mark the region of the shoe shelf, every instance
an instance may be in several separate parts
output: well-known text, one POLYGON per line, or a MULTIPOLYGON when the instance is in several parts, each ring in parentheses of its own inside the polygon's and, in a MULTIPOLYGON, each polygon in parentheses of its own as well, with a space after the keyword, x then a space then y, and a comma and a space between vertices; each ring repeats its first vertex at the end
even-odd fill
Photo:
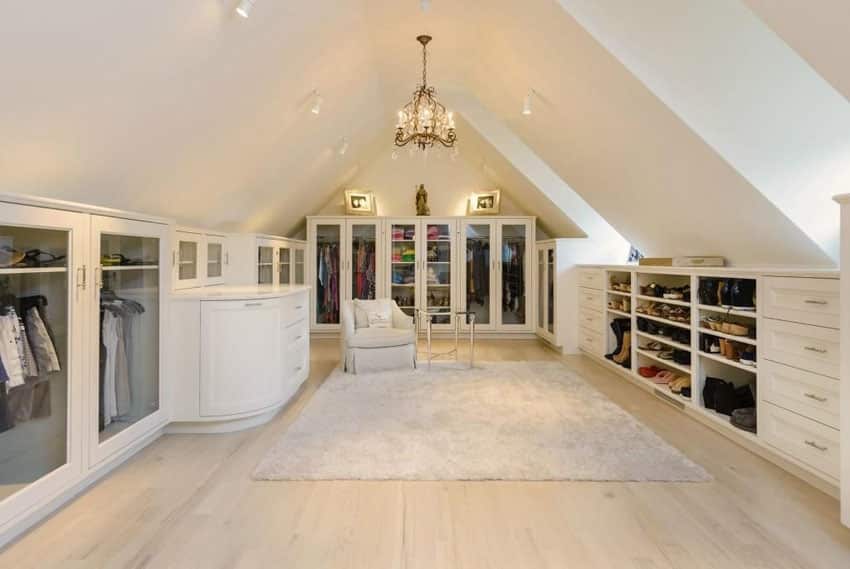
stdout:
POLYGON ((691 367, 682 365, 670 360, 666 360, 659 357, 652 352, 637 348, 636 352, 641 355, 665 366, 689 375, 691 374, 691 367))
POLYGON ((640 318, 644 318, 660 323, 668 325, 672 325, 683 329, 690 330, 691 326, 688 324, 683 322, 671 320, 665 318, 653 316, 640 312, 636 312, 635 315, 640 318))
POLYGON ((726 428, 731 430, 753 441, 757 441, 758 439, 756 434, 734 426, 730 421, 730 416, 722 414, 712 409, 706 408, 701 404, 694 406, 702 415, 726 428))
POLYGON ((628 292, 619 291, 608 289, 606 292, 609 294, 617 295, 626 297, 630 297, 632 293, 628 292))
POLYGON ((630 318, 631 314, 629 313, 614 309, 610 308, 606 308, 606 312, 617 315, 621 317, 625 317, 630 318))
POLYGON ((636 295, 636 299, 640 300, 652 302, 659 304, 664 304, 687 307, 691 307, 691 303, 681 300, 668 299, 651 296, 641 295, 636 295))
POLYGON ((756 339, 745 336, 738 336, 718 331, 713 330, 701 326, 698 328, 698 332, 717 337, 726 339, 737 342, 754 346, 758 345, 756 339))
POLYGON ((638 330, 637 333, 636 331, 637 336, 652 340, 669 346, 678 349, 684 350, 691 351, 691 346, 687 344, 683 344, 672 340, 669 337, 652 334, 638 330))
POLYGON ((700 304, 696 307, 702 311, 714 312, 726 315, 755 319, 757 318, 756 311, 745 311, 725 308, 720 306, 700 304))
POLYGON ((713 360, 723 364, 743 370, 753 374, 757 374, 757 366, 749 366, 742 364, 737 361, 728 359, 720 355, 708 353, 701 350, 699 352, 701 357, 713 360))

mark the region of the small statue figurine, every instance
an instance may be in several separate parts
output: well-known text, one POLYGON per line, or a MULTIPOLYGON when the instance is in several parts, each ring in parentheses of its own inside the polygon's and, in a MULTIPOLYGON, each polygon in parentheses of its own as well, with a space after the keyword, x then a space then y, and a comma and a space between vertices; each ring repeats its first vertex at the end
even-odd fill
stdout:
POLYGON ((428 198, 428 194, 424 187, 424 184, 420 184, 416 193, 416 216, 430 216, 430 209, 427 202, 428 198))

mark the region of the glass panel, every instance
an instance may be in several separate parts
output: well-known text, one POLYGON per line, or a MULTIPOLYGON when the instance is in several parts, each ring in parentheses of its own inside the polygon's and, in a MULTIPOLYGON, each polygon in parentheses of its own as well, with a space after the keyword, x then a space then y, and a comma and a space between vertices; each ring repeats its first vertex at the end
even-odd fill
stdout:
POLYGON ((295 250, 295 273, 294 280, 295 284, 300 285, 305 284, 304 269, 304 263, 305 251, 299 248, 295 250))
POLYGON ((550 249, 548 251, 547 289, 548 291, 548 317, 547 328, 550 333, 554 333, 555 280, 554 250, 550 249))
POLYGON ((100 356, 98 421, 101 443, 159 409, 159 238, 104 234, 101 237, 102 269, 102 283, 100 289, 100 356), (120 259, 120 263, 112 263, 116 259, 120 259))
POLYGON ((223 261, 222 263, 223 255, 223 246, 219 243, 208 243, 208 250, 207 277, 214 278, 221 277, 222 275, 223 261))
POLYGON ((416 225, 410 224, 393 224, 391 230, 391 283, 392 289, 391 296, 402 310, 409 315, 414 315, 416 306, 416 252, 415 248, 416 234, 416 225))
POLYGON ((525 278, 524 270, 525 266, 526 232, 526 225, 507 225, 502 225, 502 250, 501 254, 502 290, 501 308, 502 324, 524 324, 526 320, 525 307, 526 303, 525 278))
POLYGON ((475 313, 475 323, 480 324, 490 324, 490 266, 491 262, 490 251, 491 229, 490 224, 480 224, 478 225, 467 225, 466 233, 466 309, 475 313))
POLYGON ((274 249, 271 247, 258 247, 258 284, 263 285, 271 285, 274 281, 274 249))
POLYGON ((197 278, 198 274, 198 243, 191 241, 179 241, 179 261, 178 280, 192 280, 197 278))
POLYGON ((448 324, 452 323, 451 308, 451 285, 452 281, 451 262, 451 233, 449 224, 427 224, 426 243, 426 259, 427 267, 426 276, 427 298, 427 311, 432 312, 446 313, 432 317, 433 324, 448 324))
POLYGON ((376 226, 372 224, 353 224, 352 228, 351 243, 351 290, 353 299, 370 300, 376 298, 376 280, 377 276, 376 269, 377 262, 376 255, 376 245, 377 241, 376 226))
POLYGON ((64 231, 34 229, 0 226, 0 359, 3 365, 0 374, 0 501, 65 464, 68 456, 67 442, 68 422, 68 309, 69 287, 67 265, 69 234, 64 231))
POLYGON ((537 327, 541 329, 545 328, 546 324, 544 320, 544 303, 546 292, 545 270, 546 264, 546 252, 543 248, 538 251, 538 300, 537 327))
POLYGON ((279 251, 280 258, 279 273, 279 284, 284 285, 290 285, 291 265, 291 250, 288 248, 280 248, 279 251))
POLYGON ((340 263, 341 226, 335 225, 316 225, 316 295, 316 322, 320 324, 338 324, 340 320, 339 313, 340 291, 339 287, 340 263))

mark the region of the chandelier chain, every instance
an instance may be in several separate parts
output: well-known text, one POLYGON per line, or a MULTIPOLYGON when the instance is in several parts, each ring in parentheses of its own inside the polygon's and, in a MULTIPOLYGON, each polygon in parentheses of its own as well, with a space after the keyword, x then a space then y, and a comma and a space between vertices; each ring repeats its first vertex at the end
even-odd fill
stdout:
POLYGON ((427 87, 427 44, 423 44, 423 55, 422 59, 423 63, 422 78, 422 84, 423 88, 427 87))

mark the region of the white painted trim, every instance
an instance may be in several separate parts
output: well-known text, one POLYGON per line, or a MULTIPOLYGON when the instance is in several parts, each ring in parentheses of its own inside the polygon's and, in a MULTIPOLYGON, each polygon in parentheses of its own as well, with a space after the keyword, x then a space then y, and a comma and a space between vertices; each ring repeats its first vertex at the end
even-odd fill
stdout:
POLYGON ((0 193, 0 201, 12 204, 20 204, 59 210, 93 214, 104 216, 170 225, 176 223, 172 219, 135 212, 85 204, 57 199, 9 193, 0 193))

